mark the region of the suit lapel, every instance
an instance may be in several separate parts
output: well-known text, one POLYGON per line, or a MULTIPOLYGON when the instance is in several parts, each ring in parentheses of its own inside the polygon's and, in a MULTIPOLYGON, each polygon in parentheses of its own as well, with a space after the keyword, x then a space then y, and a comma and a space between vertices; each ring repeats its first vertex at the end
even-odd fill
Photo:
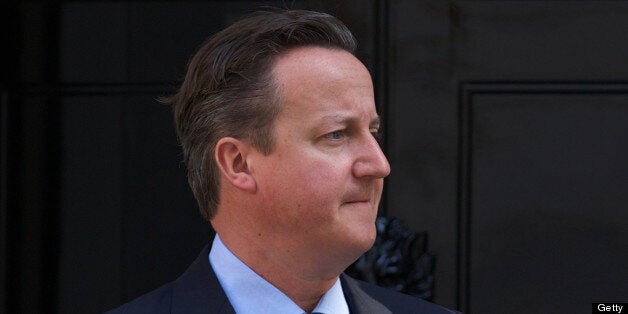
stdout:
POLYGON ((191 313, 207 313, 236 314, 230 303, 209 263, 208 256, 210 248, 208 244, 191 265, 173 284, 172 305, 172 309, 171 313, 176 314, 191 313))
POLYGON ((385 314, 392 313, 387 307, 367 294, 359 285, 357 281, 350 277, 344 274, 340 275, 343 291, 349 307, 349 309, 352 314, 371 314, 369 313, 385 314))

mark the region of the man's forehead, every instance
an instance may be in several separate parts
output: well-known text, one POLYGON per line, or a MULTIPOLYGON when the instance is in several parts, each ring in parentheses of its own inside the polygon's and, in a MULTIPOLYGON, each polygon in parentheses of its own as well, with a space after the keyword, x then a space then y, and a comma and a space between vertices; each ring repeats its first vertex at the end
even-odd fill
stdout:
POLYGON ((305 46, 292 49, 278 57, 274 62, 273 71, 276 74, 284 75, 288 74, 292 78, 297 77, 306 78, 317 75, 324 74, 332 77, 334 73, 339 73, 347 68, 356 67, 361 68, 370 76, 365 66, 351 53, 342 49, 321 47, 317 46, 305 46))
POLYGON ((282 99, 282 115, 297 118, 306 116, 319 122, 330 123, 342 123, 356 122, 374 124, 378 122, 374 101, 373 88, 370 75, 362 63, 349 52, 337 49, 314 47, 296 48, 284 56, 275 64, 274 71, 277 87, 282 99))

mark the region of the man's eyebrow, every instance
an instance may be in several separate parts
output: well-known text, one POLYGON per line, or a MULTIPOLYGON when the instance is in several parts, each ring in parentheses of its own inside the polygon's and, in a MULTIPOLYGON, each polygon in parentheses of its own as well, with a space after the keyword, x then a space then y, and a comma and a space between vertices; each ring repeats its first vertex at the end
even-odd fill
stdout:
MULTIPOLYGON (((350 116, 336 115, 326 115, 328 116, 323 116, 321 119, 325 121, 330 121, 336 123, 343 123, 350 124, 355 123, 359 121, 359 118, 350 116)), ((371 120, 369 124, 370 125, 380 125, 381 123, 381 117, 377 116, 371 120)))

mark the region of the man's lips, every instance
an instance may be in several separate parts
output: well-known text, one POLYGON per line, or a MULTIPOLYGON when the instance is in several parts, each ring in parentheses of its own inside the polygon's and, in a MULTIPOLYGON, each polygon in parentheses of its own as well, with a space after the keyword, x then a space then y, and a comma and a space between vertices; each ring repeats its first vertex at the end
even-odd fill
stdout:
POLYGON ((357 200, 345 201, 344 203, 348 204, 357 203, 370 203, 370 199, 366 199, 362 200, 357 200))
POLYGON ((371 198, 366 197, 362 198, 362 197, 360 198, 352 198, 344 201, 343 204, 359 204, 366 203, 370 204, 371 202, 371 198))
POLYGON ((356 204, 367 203, 371 204, 374 199, 373 190, 372 192, 370 188, 365 187, 357 189, 345 195, 343 199, 343 204, 356 204))

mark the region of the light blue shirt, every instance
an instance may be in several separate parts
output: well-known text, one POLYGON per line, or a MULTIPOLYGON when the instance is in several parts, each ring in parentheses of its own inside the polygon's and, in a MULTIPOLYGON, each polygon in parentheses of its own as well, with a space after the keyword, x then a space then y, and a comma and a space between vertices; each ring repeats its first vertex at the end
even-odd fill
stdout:
MULTIPOLYGON (((218 235, 216 235, 209 254, 209 262, 235 311, 239 314, 262 314, 267 313, 278 314, 301 314, 306 313, 286 295, 256 273, 240 260, 223 244, 218 235)), ((344 296, 339 278, 332 287, 323 296, 313 312, 329 314, 349 314, 348 306, 344 296)))

